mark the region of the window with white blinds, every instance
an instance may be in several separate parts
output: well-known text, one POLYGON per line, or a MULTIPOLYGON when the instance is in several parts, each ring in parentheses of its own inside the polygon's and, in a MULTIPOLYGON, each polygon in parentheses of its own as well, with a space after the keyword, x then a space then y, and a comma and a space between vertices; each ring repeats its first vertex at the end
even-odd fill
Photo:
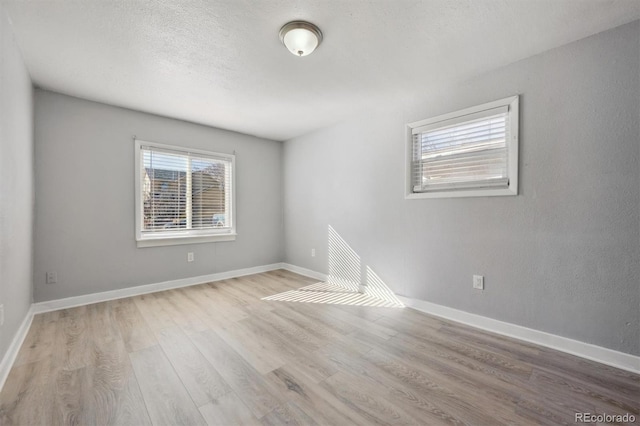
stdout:
POLYGON ((226 241, 235 239, 234 212, 234 174, 235 156, 182 148, 136 140, 136 225, 138 247, 161 245, 186 244, 213 241, 226 241))
POLYGON ((504 195, 517 195, 518 133, 518 97, 513 97, 414 123, 409 125, 411 132, 410 151, 411 157, 408 163, 409 187, 408 198, 504 195))

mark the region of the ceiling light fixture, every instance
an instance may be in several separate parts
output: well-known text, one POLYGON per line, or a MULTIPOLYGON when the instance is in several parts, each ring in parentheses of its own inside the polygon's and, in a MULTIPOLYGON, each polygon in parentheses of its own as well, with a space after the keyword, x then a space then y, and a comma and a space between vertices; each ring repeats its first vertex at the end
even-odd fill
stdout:
POLYGON ((304 21, 293 21, 284 25, 280 30, 280 38, 282 42, 292 54, 302 57, 310 54, 319 46, 322 41, 323 37, 321 30, 314 24, 304 21))

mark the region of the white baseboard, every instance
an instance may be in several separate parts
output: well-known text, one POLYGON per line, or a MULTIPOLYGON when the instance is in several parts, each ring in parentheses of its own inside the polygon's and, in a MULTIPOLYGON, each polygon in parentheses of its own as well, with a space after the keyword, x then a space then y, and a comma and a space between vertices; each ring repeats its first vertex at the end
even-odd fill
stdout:
POLYGON ((241 269, 230 271, 163 282, 132 287, 109 291, 78 296, 36 303, 32 305, 34 314, 81 306, 96 303, 156 292, 166 290, 190 286, 228 279, 275 270, 283 268, 283 264, 279 263, 273 264, 241 269))
POLYGON ((295 273, 323 281, 327 281, 327 275, 322 273, 305 268, 294 265, 287 263, 281 263, 281 268, 295 273))
POLYGON ((509 323, 451 308, 425 301, 401 296, 397 297, 407 306, 426 313, 477 328, 539 345, 611 366, 636 373, 640 373, 640 357, 575 340, 509 323))
POLYGON ((19 351, 26 337, 33 319, 33 304, 28 311, 26 316, 16 332, 5 354, 0 363, 0 391, 1 391, 7 378, 19 351))

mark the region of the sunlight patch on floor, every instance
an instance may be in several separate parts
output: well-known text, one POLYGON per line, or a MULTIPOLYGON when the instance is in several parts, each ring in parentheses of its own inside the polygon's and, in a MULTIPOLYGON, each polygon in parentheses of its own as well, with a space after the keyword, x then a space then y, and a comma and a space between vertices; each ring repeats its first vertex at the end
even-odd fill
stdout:
POLYGON ((401 308, 405 306, 394 296, 394 300, 386 300, 366 294, 350 291, 341 286, 337 286, 329 283, 320 282, 295 290, 291 290, 271 296, 265 297, 261 300, 310 303, 323 304, 352 305, 357 306, 387 307, 401 308))
POLYGON ((404 304, 396 297, 394 293, 374 271, 367 265, 363 265, 358 254, 340 235, 332 226, 328 224, 328 272, 326 282, 320 282, 297 289, 262 298, 262 300, 295 302, 348 305, 386 307, 403 308, 404 304))

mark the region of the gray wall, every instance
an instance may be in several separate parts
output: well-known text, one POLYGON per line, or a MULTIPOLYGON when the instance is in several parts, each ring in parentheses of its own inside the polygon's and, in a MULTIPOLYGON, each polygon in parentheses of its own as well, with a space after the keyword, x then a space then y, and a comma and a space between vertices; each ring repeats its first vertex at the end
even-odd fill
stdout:
POLYGON ((35 96, 35 140, 36 196, 34 294, 36 302, 220 272, 280 262, 283 257, 282 197, 281 176, 282 143, 105 105, 37 89, 35 96), (230 242, 146 248, 136 248, 134 222, 134 135, 144 140, 228 153, 236 151, 237 173, 237 240, 230 242), (58 275, 58 284, 45 285, 45 271, 55 271, 58 275), (195 262, 187 264, 186 257, 191 250, 195 255, 195 262))
POLYGON ((12 34, 11 26, 0 1, 0 303, 5 305, 5 324, 0 329, 0 360, 2 359, 18 328, 25 318, 32 300, 33 230, 33 207, 34 199, 33 176, 33 92, 31 82, 12 34))
POLYGON ((330 224, 360 257, 363 269, 368 265, 397 293, 640 356, 640 124, 640 25, 635 22, 527 59, 456 86, 422 93, 400 105, 384 106, 335 126, 285 143, 284 156, 286 262, 326 273, 327 269, 327 228, 330 224), (406 123, 513 95, 521 93, 520 150, 520 196, 510 197, 404 200, 406 123), (472 290, 472 274, 485 275, 485 291, 472 290), (317 248, 317 257, 310 257, 310 248, 317 248))

